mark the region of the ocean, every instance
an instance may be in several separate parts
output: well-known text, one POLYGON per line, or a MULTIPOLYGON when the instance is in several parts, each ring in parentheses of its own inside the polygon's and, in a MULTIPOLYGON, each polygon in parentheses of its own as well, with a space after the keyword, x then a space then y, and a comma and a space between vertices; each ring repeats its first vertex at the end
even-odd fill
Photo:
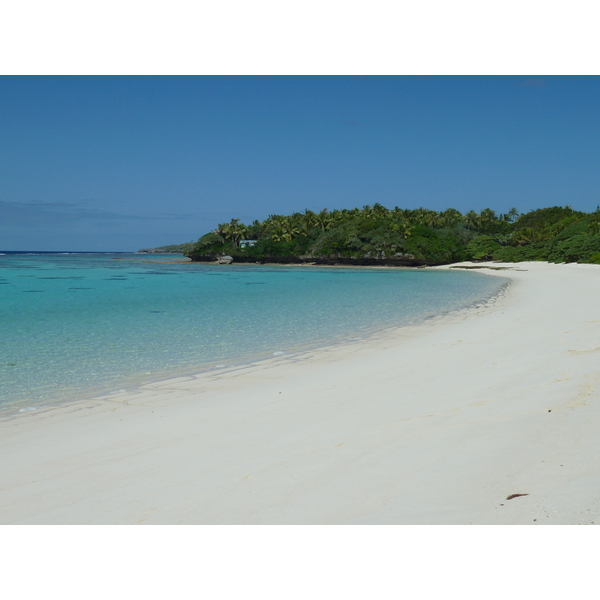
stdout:
POLYGON ((30 410, 61 400, 72 400, 123 389, 162 377, 238 365, 275 356, 287 357, 302 350, 360 338, 389 327, 407 325, 441 313, 463 308, 497 293, 507 280, 464 271, 442 271, 425 269, 296 267, 248 265, 222 266, 180 262, 181 256, 167 255, 52 253, 0 254, 0 410, 30 410))

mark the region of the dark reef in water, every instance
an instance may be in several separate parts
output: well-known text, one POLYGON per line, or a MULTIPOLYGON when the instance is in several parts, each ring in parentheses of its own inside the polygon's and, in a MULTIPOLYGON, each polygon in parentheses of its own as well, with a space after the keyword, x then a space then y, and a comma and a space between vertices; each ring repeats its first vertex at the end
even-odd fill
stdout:
MULTIPOLYGON (((298 264, 332 266, 338 265, 347 266, 381 266, 414 267, 433 265, 438 263, 412 257, 367 258, 331 257, 314 257, 284 256, 269 256, 258 258, 247 256, 235 256, 232 263, 263 264, 298 264)), ((195 254, 190 256, 191 260, 195 262, 217 262, 218 258, 217 254, 195 254)))

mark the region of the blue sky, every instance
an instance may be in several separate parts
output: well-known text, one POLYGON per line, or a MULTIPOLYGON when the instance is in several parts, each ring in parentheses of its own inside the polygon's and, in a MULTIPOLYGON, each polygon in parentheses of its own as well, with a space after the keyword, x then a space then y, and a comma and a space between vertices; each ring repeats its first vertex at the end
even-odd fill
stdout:
POLYGON ((116 76, 1 77, 0 82, 0 250, 134 251, 140 248, 190 241, 235 216, 247 222, 276 213, 361 206, 378 202, 387 206, 471 209, 493 208, 501 213, 514 206, 523 211, 546 206, 569 204, 579 210, 592 211, 600 202, 600 76, 549 76, 256 76, 116 76))

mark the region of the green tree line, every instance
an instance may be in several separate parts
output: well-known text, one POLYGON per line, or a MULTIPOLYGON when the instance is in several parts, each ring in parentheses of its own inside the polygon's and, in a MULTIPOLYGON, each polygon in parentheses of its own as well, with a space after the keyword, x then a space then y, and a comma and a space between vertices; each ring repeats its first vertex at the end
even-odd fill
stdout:
POLYGON ((241 262, 340 261, 377 261, 402 264, 442 264, 466 260, 492 260, 513 262, 537 260, 555 262, 582 262, 600 264, 600 208, 591 213, 576 211, 569 206, 544 208, 520 214, 516 207, 501 215, 489 208, 464 213, 452 208, 440 212, 423 208, 413 209, 387 208, 379 204, 358 208, 316 212, 308 210, 287 215, 270 215, 267 219, 246 224, 235 218, 203 236, 184 253, 194 260, 211 260, 220 255, 226 254, 241 262), (253 244, 240 244, 244 240, 251 240, 253 244))

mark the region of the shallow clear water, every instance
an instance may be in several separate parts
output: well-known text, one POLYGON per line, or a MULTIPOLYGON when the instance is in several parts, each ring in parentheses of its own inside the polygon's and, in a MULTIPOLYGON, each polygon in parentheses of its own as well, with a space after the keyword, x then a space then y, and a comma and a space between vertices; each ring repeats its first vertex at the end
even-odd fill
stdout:
POLYGON ((112 390, 173 372, 227 365, 340 341, 392 325, 403 325, 441 312, 461 308, 498 291, 506 280, 466 272, 398 269, 341 269, 312 267, 224 266, 172 262, 173 256, 108 255, 0 255, 0 405, 38 405, 60 398, 76 398, 91 392, 112 390))

